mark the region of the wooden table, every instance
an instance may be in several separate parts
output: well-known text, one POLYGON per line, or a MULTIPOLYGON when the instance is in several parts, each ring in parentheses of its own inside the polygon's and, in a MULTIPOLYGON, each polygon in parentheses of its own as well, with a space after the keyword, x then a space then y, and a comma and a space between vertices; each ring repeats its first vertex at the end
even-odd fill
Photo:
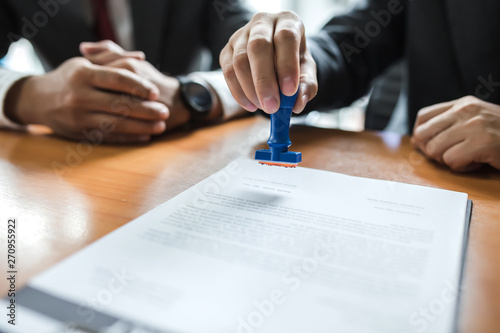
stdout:
MULTIPOLYGON (((257 147, 262 148, 268 136, 269 125, 266 119, 253 117, 195 131, 173 133, 145 146, 96 146, 62 140, 48 136, 5 131, 0 131, 0 216, 4 226, 0 235, 2 251, 6 251, 6 226, 8 217, 16 217, 18 221, 19 286, 26 284, 29 279, 97 239, 173 197, 241 156, 251 156, 257 147)), ((369 132, 359 133, 295 126, 291 132, 294 150, 301 151, 304 157, 301 166, 338 172, 347 174, 430 186, 468 193, 474 204, 467 260, 465 282, 459 326, 461 331, 477 333, 500 332, 500 172, 488 167, 472 174, 457 174, 424 158, 412 148, 408 138, 393 134, 369 132)), ((0 279, 0 292, 5 296, 7 288, 6 279, 0 279)), ((0 266, 6 272, 6 260, 2 259, 0 266)))

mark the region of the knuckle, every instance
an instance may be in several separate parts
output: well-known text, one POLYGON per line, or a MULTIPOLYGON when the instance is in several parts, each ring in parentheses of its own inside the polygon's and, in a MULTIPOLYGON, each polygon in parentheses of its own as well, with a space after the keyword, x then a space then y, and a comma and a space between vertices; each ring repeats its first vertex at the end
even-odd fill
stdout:
POLYGON ((256 54, 267 51, 272 48, 272 43, 269 39, 264 37, 264 36, 259 35, 251 38, 248 42, 248 48, 249 52, 256 54))
POLYGON ((121 67, 131 70, 132 70, 135 68, 136 68, 138 60, 131 58, 122 58, 120 62, 121 64, 120 68, 121 67))
POLYGON ((289 42, 287 43, 294 42, 299 43, 301 39, 301 36, 299 32, 293 27, 285 27, 276 31, 274 37, 275 42, 289 42))
POLYGON ((81 57, 75 57, 66 61, 65 64, 69 64, 75 66, 83 66, 88 64, 89 62, 85 58, 81 57))
POLYGON ((123 77, 128 77, 129 73, 130 72, 126 69, 121 68, 117 68, 116 71, 112 72, 111 73, 110 77, 114 80, 118 81, 123 77))
POLYGON ((248 29, 248 25, 247 25, 243 27, 238 29, 229 39, 228 41, 228 45, 233 45, 240 39, 242 34, 248 29))
POLYGON ((223 62, 224 64, 226 60, 229 56, 230 58, 229 49, 229 44, 227 44, 221 51, 219 55, 219 62, 222 67, 223 62))
POLYGON ((297 21, 295 23, 297 28, 301 35, 304 35, 305 33, 305 27, 303 23, 297 15, 297 21))
POLYGON ((417 115, 417 119, 421 118, 427 113, 431 110, 431 107, 427 106, 427 107, 422 108, 418 111, 417 115))
POLYGON ((318 84, 316 80, 312 78, 308 77, 302 77, 301 79, 301 83, 305 88, 305 92, 308 96, 310 100, 311 99, 313 98, 317 95, 318 89, 318 84))
POLYGON ((466 126, 470 128, 477 128, 481 129, 486 127, 487 123, 487 121, 485 117, 482 115, 480 114, 473 117, 467 121, 466 126))
POLYGON ((433 109, 432 106, 428 106, 419 110, 416 117, 416 124, 421 124, 423 121, 432 110, 433 109))
POLYGON ((231 66, 232 64, 233 53, 228 45, 226 45, 226 46, 221 52, 219 56, 219 63, 222 69, 227 66, 231 66))
POLYGON ((467 114, 474 113, 477 111, 478 111, 478 106, 475 102, 471 102, 471 103, 466 104, 460 109, 461 113, 467 114))
POLYGON ((418 142, 423 142, 424 137, 423 136, 423 132, 420 126, 419 126, 414 129, 413 138, 418 142))
POLYGON ((64 95, 63 101, 63 105, 67 108, 72 109, 79 107, 83 104, 83 99, 81 95, 76 93, 72 91, 64 95))
POLYGON ((252 17, 251 21, 252 23, 259 22, 264 20, 268 20, 270 18, 271 14, 264 12, 258 12, 252 17))
POLYGON ((310 76, 304 76, 304 75, 300 77, 300 82, 304 85, 306 89, 311 90, 317 90, 318 84, 316 79, 310 76))
POLYGON ((424 149, 426 154, 430 157, 436 160, 440 160, 441 158, 437 145, 438 144, 434 141, 430 141, 425 145, 424 149))
POLYGON ((108 49, 112 49, 114 47, 115 43, 112 41, 107 39, 102 41, 103 46, 107 48, 108 49))
POLYGON ((415 122, 415 124, 420 124, 422 121, 424 109, 421 109, 417 114, 415 122))
POLYGON ((290 10, 286 10, 282 11, 276 16, 281 17, 287 18, 289 19, 300 20, 299 15, 294 12, 290 10))
POLYGON ((310 90, 311 94, 310 95, 310 99, 314 98, 314 96, 315 98, 318 92, 318 84, 316 80, 314 80, 314 81, 310 86, 310 90))
POLYGON ((114 86, 118 84, 120 81, 118 78, 120 71, 118 68, 116 71, 110 71, 104 74, 103 77, 103 81, 105 81, 106 85, 110 86, 114 86))
POLYGON ((480 100, 476 97, 471 95, 468 95, 463 97, 459 100, 463 103, 468 104, 472 104, 480 102, 478 101, 480 100))
POLYGON ((85 61, 78 60, 74 60, 71 62, 72 68, 69 73, 68 78, 70 81, 75 82, 81 81, 83 79, 87 78, 91 70, 90 69, 88 65, 85 61))
POLYGON ((244 70, 249 68, 249 62, 248 55, 246 51, 239 51, 241 52, 234 53, 232 61, 233 65, 233 67, 237 70, 244 70))
POLYGON ((461 115, 467 115, 471 113, 477 112, 479 108, 480 100, 473 96, 466 96, 462 98, 461 98, 459 103, 459 107, 456 111, 461 115))
POLYGON ((306 52, 301 56, 301 62, 308 65, 308 67, 310 67, 314 73, 314 75, 316 75, 317 67, 316 63, 310 52, 306 48, 306 52))
POLYGON ((228 64, 221 64, 222 66, 222 70, 223 74, 226 78, 231 79, 235 77, 235 70, 232 64, 230 63, 228 64))
POLYGON ((122 68, 117 68, 113 70, 111 70, 105 74, 105 80, 108 85, 113 86, 119 86, 124 85, 129 86, 130 84, 130 80, 126 80, 129 78, 129 70, 122 68))
POLYGON ((67 123, 67 128, 71 131, 75 133, 83 131, 85 129, 79 113, 73 110, 68 110, 67 123))

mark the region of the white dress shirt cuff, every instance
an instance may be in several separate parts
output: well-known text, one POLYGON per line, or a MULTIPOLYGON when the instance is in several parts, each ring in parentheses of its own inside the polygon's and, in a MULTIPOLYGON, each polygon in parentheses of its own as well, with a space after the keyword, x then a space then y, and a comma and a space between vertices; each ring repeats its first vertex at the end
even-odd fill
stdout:
POLYGON ((30 76, 30 74, 15 72, 3 69, 0 69, 0 128, 5 128, 22 130, 26 128, 26 126, 16 123, 6 117, 4 107, 6 96, 8 91, 16 82, 25 77, 30 76))
POLYGON ((189 75, 194 79, 197 77, 205 81, 210 84, 213 89, 217 94, 219 98, 220 102, 222 106, 223 116, 222 120, 227 120, 236 117, 236 116, 244 114, 244 110, 242 108, 234 99, 228 87, 223 75, 222 71, 213 71, 209 72, 196 72, 189 75))

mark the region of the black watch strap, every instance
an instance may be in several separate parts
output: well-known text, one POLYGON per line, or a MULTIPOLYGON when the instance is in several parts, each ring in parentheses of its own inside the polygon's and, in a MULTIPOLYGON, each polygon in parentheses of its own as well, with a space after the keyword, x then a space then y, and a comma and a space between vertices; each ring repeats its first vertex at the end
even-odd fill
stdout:
POLYGON ((191 124, 205 121, 213 107, 213 97, 209 88, 203 83, 186 76, 176 76, 180 83, 180 95, 181 99, 191 114, 190 119, 191 124))

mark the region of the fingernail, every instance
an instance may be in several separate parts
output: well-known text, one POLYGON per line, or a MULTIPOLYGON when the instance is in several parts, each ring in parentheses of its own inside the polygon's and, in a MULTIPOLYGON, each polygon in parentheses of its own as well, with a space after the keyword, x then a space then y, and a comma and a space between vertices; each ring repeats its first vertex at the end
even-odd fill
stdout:
POLYGON ((82 53, 88 51, 86 50, 90 45, 90 43, 88 42, 83 42, 81 43, 80 44, 80 50, 82 53))
POLYGON ((265 97, 262 102, 264 109, 264 111, 269 112, 273 112, 277 111, 279 104, 278 106, 278 101, 272 96, 268 96, 270 97, 265 97))
POLYGON ((245 109, 251 112, 255 112, 258 108, 252 103, 250 102, 244 106, 245 109))
POLYGON ((297 101, 292 111, 296 114, 300 114, 304 109, 308 101, 308 99, 307 95, 303 95, 300 99, 301 100, 297 101))
POLYGON ((165 105, 161 104, 157 107, 157 111, 158 110, 160 114, 164 116, 164 119, 166 119, 169 112, 168 108, 165 105))
POLYGON ((153 130, 157 133, 161 133, 166 130, 166 126, 165 122, 161 121, 162 122, 156 122, 153 127, 153 130))
POLYGON ((283 81, 281 87, 282 93, 288 96, 289 96, 293 95, 296 91, 296 86, 294 80, 293 81, 292 77, 287 77, 283 79, 283 81))
POLYGON ((303 108, 305 108, 305 107, 309 100, 308 101, 308 97, 307 95, 303 95, 301 98, 301 100, 303 108))
POLYGON ((141 58, 139 59, 144 59, 145 57, 144 53, 141 51, 128 51, 130 52, 126 52, 123 54, 130 57, 141 58))

